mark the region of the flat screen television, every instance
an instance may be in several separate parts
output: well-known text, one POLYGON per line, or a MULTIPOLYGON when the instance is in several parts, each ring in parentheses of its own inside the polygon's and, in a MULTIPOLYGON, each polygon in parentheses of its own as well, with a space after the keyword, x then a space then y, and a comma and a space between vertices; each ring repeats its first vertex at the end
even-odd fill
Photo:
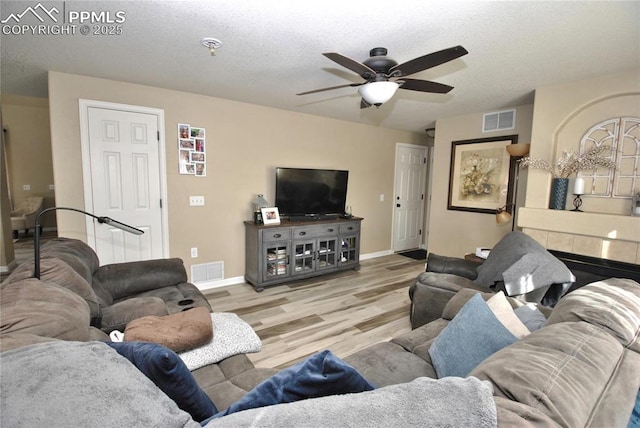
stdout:
POLYGON ((314 217, 319 218, 333 216, 342 216, 345 212, 348 177, 348 171, 344 170, 310 169, 277 167, 276 172, 276 205, 281 216, 287 216, 291 218, 300 217, 314 217))

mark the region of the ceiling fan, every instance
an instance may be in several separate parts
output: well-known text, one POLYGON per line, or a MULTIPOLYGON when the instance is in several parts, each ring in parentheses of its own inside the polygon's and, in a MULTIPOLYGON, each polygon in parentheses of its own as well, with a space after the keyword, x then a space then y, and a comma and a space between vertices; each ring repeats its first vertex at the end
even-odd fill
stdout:
POLYGON ((338 53, 323 53, 324 56, 358 74, 363 78, 366 82, 346 84, 303 92, 296 95, 305 95, 340 88, 361 86, 358 90, 362 98, 360 108, 367 108, 373 105, 378 107, 389 100, 395 93, 398 88, 423 92, 438 93, 447 93, 454 88, 451 86, 435 82, 404 77, 442 64, 458 58, 469 52, 461 46, 457 46, 428 54, 400 64, 393 59, 387 56, 387 48, 377 47, 370 50, 370 57, 361 63, 357 61, 338 53))

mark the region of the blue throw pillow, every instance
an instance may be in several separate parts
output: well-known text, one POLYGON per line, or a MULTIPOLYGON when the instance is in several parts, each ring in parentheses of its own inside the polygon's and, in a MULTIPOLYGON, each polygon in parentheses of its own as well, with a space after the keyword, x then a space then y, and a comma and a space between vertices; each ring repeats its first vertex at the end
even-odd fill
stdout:
POLYGON ((438 336, 428 351, 438 378, 451 376, 460 377, 466 377, 478 364, 491 355, 504 347, 516 342, 517 338, 499 321, 479 294, 476 294, 467 302, 438 336))
POLYGON ((329 351, 325 350, 312 356, 297 364, 280 372, 258 385, 238 401, 234 403, 226 410, 213 416, 216 418, 240 411, 277 404, 297 401, 305 399, 338 394, 355 393, 372 390, 376 388, 362 377, 357 370, 337 357, 329 351))
POLYGON ((183 410, 189 413, 195 421, 201 421, 208 418, 217 412, 216 406, 196 382, 193 376, 181 359, 175 352, 161 345, 144 342, 105 342, 133 364, 147 377, 152 381, 183 410))
POLYGON ((640 428, 640 390, 636 398, 636 402, 634 408, 632 412, 631 417, 628 423, 628 428, 640 428))

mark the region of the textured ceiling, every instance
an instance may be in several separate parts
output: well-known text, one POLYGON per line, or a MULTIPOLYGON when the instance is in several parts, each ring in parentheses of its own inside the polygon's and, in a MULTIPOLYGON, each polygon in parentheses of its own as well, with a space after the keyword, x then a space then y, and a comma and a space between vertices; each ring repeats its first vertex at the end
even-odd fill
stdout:
MULTIPOLYGON (((125 13, 120 35, 81 35, 79 24, 74 35, 3 34, 1 38, 1 93, 47 97, 46 70, 79 74, 178 90, 385 127, 422 132, 439 118, 475 112, 487 112, 531 102, 536 87, 640 68, 640 1, 585 1, 558 2, 472 1, 344 1, 326 0, 322 2, 245 0, 201 1, 40 1, 49 11, 54 5, 59 11, 58 18, 80 11, 108 12, 113 20, 119 10, 125 13), (298 92, 361 81, 360 77, 320 55, 324 52, 337 52, 362 62, 372 47, 384 46, 398 63, 455 45, 463 45, 470 54, 410 77, 450 84, 456 88, 446 95, 399 90, 391 101, 378 108, 360 110, 356 88, 346 88, 297 97, 298 92), (211 36, 224 42, 213 58, 199 40, 211 36)), ((12 2, 3 0, 0 6, 1 20, 37 5, 38 0, 12 2)), ((42 24, 31 14, 23 15, 18 24, 42 24)), ((54 23, 47 16, 43 25, 54 23)))

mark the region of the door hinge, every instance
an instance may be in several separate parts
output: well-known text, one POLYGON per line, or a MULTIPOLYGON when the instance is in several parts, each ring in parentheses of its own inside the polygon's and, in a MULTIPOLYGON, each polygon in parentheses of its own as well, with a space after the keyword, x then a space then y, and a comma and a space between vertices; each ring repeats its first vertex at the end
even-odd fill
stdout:
POLYGON ((157 132, 157 140, 159 143, 160 139, 160 134, 158 130, 157 132))
POLYGON ((423 159, 423 163, 426 164, 427 163, 427 159, 425 156, 423 159))
POLYGON ((422 229, 419 229, 419 235, 422 235, 422 229))
POLYGON ((159 202, 160 202, 159 206, 160 204, 160 209, 164 208, 163 207, 163 202, 161 198, 159 202))
POLYGON ((421 200, 424 200, 424 194, 421 194, 421 200))

